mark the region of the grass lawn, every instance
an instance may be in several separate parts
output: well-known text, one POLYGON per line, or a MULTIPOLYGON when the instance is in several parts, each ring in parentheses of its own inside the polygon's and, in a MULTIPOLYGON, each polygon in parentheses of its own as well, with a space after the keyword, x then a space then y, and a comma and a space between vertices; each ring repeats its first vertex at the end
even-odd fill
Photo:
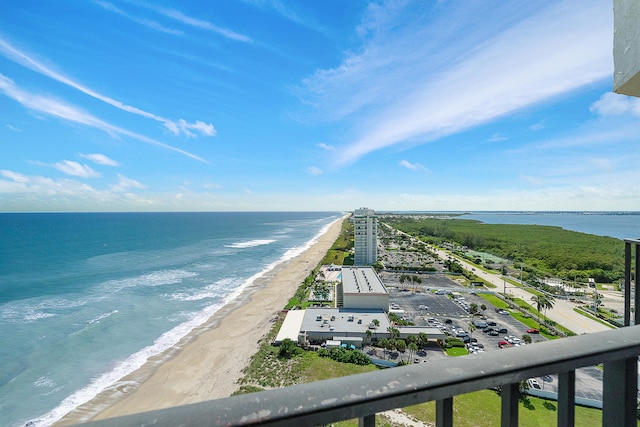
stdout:
POLYGON ((478 293, 478 295, 489 303, 495 306, 496 308, 501 309, 507 309, 509 308, 507 303, 493 294, 478 293))
POLYGON ((446 348, 445 351, 448 356, 460 356, 467 355, 469 354, 466 348, 458 347, 452 347, 450 348, 446 348))
MULTIPOLYGON (((454 415, 453 424, 457 427, 488 426, 495 426, 500 425, 500 411, 501 401, 499 396, 496 392, 487 389, 454 397, 453 409, 454 415)), ((519 409, 519 427, 533 427, 557 425, 557 401, 548 401, 534 397, 527 397, 525 402, 520 402, 519 409)), ((574 425, 584 427, 601 426, 602 420, 602 412, 597 409, 576 406, 576 421, 574 425)), ((404 411, 417 419, 426 423, 435 423, 435 402, 426 403, 405 408, 404 411)))
MULTIPOLYGON (((500 426, 500 411, 501 403, 500 396, 493 390, 482 390, 471 393, 454 397, 453 409, 454 415, 453 424, 457 427, 493 426, 500 426)), ((519 427, 530 427, 553 426, 557 425, 557 402, 529 396, 519 403, 519 427)), ((598 409, 575 406, 575 425, 583 427, 602 426, 602 412, 598 409)), ((411 417, 427 424, 435 424, 435 402, 429 402, 404 408, 403 411, 411 417)), ((386 417, 376 415, 376 426, 394 426, 386 417)), ((334 425, 342 427, 358 426, 357 419, 338 422, 334 425)))

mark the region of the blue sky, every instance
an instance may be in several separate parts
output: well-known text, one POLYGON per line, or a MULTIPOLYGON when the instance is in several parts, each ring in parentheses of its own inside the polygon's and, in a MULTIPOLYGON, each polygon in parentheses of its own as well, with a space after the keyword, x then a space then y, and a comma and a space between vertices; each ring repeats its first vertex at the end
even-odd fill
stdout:
POLYGON ((124 0, 26 1, 0 3, 0 211, 350 210, 362 206, 380 210, 640 210, 640 102, 613 92, 613 17, 611 1, 315 1, 241 0, 176 2, 124 0))

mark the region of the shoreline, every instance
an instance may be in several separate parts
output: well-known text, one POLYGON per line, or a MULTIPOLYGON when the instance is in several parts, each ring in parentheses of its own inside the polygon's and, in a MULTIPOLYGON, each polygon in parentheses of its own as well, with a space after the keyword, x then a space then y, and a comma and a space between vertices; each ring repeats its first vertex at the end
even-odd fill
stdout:
POLYGON ((259 342, 271 329, 274 320, 313 268, 317 266, 339 235, 344 217, 333 222, 323 234, 319 235, 314 243, 302 253, 287 261, 280 263, 257 279, 236 298, 225 305, 203 324, 196 328, 170 349, 149 359, 141 368, 126 376, 101 392, 94 398, 71 411, 52 425, 67 426, 89 421, 114 417, 227 397, 238 389, 237 381, 242 377, 242 371, 259 348, 259 342))

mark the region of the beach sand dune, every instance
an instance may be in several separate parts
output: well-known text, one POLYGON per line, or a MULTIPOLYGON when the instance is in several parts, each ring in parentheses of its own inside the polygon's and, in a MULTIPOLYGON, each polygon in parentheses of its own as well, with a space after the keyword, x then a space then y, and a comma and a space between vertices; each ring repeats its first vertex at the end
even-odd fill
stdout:
POLYGON ((243 369, 258 349, 258 342, 270 330, 277 315, 311 271, 322 259, 339 235, 343 220, 338 220, 305 252, 289 261, 281 264, 249 286, 238 299, 219 310, 209 321, 186 337, 174 348, 150 360, 139 370, 124 378, 112 387, 104 391, 95 398, 66 415, 55 426, 65 426, 98 419, 102 419, 199 402, 230 396, 238 388, 237 381, 241 378, 243 369))

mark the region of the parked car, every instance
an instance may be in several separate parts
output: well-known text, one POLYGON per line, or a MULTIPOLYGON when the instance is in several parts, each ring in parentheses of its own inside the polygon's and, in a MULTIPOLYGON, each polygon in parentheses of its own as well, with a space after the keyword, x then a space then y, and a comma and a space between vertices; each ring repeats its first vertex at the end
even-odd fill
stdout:
POLYGON ((497 312, 499 313, 497 314, 506 315, 510 315, 510 312, 506 310, 501 310, 497 312))
POLYGON ((542 388, 536 379, 529 379, 528 382, 530 388, 539 390, 542 388))
POLYGON ((489 326, 497 326, 497 323, 493 321, 488 321, 487 324, 489 326))
POLYGON ((504 334, 508 333, 508 329, 506 328, 501 328, 497 329, 498 334, 499 333, 503 333, 504 334))
POLYGON ((526 330, 527 333, 532 334, 538 334, 540 333, 538 329, 534 328, 530 328, 526 330))
POLYGON ((488 327, 488 323, 486 321, 479 319, 478 320, 474 320, 474 325, 478 328, 484 328, 488 327))

